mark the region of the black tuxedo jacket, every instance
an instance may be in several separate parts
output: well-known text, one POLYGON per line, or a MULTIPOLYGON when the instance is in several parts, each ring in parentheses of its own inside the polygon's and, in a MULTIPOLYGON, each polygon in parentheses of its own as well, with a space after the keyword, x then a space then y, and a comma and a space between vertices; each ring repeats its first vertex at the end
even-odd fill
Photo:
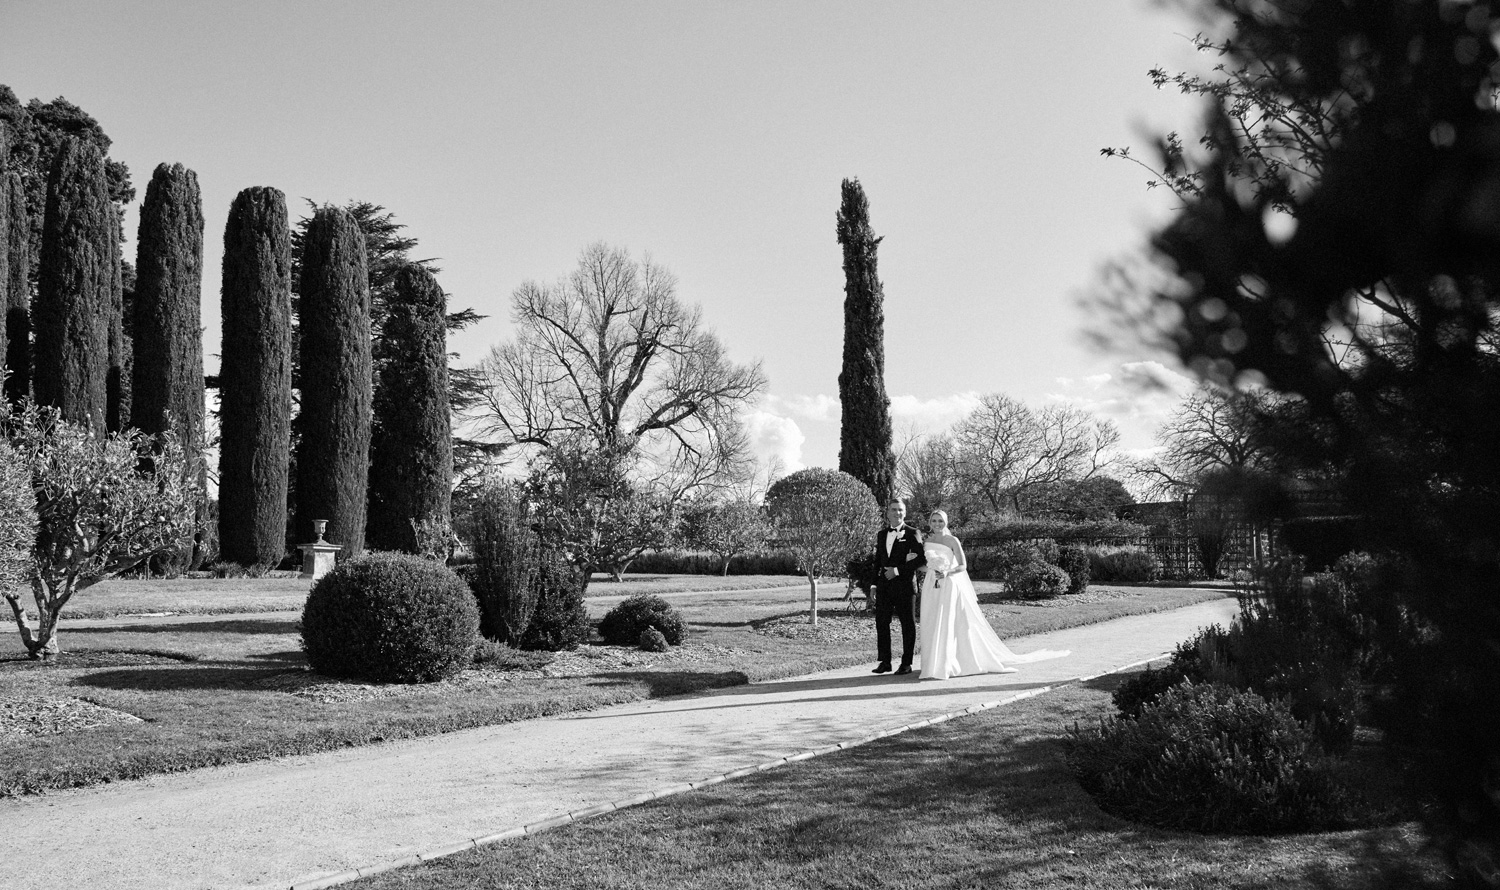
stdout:
POLYGON ((901 533, 894 542, 888 555, 885 545, 888 526, 882 525, 876 535, 874 555, 881 570, 878 581, 881 585, 903 581, 908 589, 912 586, 916 569, 926 564, 921 536, 913 526, 903 525, 901 533), (896 567, 899 573, 896 579, 886 579, 883 570, 887 567, 896 567), (907 559, 908 554, 915 554, 916 559, 907 559))

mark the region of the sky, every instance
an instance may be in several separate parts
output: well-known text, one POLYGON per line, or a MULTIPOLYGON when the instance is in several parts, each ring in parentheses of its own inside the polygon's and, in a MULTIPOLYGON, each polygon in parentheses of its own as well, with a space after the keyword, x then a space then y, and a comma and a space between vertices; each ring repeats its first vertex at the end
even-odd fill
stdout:
MULTIPOLYGON (((760 361, 769 380, 768 393, 747 417, 757 455, 790 469, 837 465, 843 278, 835 221, 843 178, 859 178, 869 198, 886 298, 886 383, 898 436, 942 431, 987 393, 1002 392, 1034 406, 1070 401, 1117 421, 1125 452, 1142 452, 1188 382, 1170 358, 1141 352, 1097 350, 1081 334, 1091 314, 1082 303, 1108 262, 1135 251, 1176 205, 1137 165, 1100 156, 1101 147, 1130 145, 1148 156, 1152 133, 1194 129, 1202 108, 1150 84, 1149 68, 1205 69, 1189 43, 1199 24, 1143 0, 1000 0, 895 2, 591 0, 587 2, 383 2, 379 0, 111 0, 0 0, 0 79, 22 99, 66 97, 95 117, 114 141, 110 156, 129 165, 140 198, 156 164, 180 162, 197 172, 206 220, 203 300, 206 370, 217 370, 222 232, 233 195, 251 185, 281 188, 295 217, 313 203, 381 203, 437 263, 452 303, 490 316, 449 342, 468 364, 511 336, 509 297, 525 280, 551 282, 572 270, 583 247, 599 240, 651 258, 676 273, 680 298, 698 304, 736 362, 760 361)), ((133 207, 124 221, 132 257, 137 216, 133 207)))

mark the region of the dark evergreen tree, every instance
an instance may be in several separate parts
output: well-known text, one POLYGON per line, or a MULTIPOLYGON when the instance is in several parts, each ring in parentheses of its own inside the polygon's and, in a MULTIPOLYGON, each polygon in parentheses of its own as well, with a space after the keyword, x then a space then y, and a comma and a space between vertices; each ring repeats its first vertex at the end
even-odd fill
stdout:
MULTIPOLYGON (((8 177, 7 170, 9 155, 10 128, 6 120, 0 117, 0 310, 5 310, 9 304, 9 263, 10 241, 9 237, 10 219, 10 194, 7 185, 8 177)), ((8 336, 7 325, 0 318, 0 377, 4 377, 3 372, 8 351, 8 336)))
POLYGON ((0 83, 0 119, 8 122, 12 131, 10 168, 19 174, 25 194, 27 259, 25 266, 35 286, 40 267, 39 258, 46 203, 47 184, 51 170, 64 144, 71 139, 80 139, 95 145, 103 159, 104 175, 110 200, 120 206, 134 201, 135 195, 127 165, 107 157, 112 142, 97 121, 79 107, 61 97, 48 102, 33 99, 23 105, 9 87, 0 83))
POLYGON ((63 419, 104 432, 107 406, 106 390, 109 356, 109 319, 114 233, 102 155, 93 143, 80 139, 66 140, 55 161, 49 178, 38 278, 38 292, 33 314, 35 329, 35 360, 34 395, 38 403, 60 409, 63 419))
POLYGON ((219 542, 221 559, 249 566, 275 566, 285 554, 289 468, 292 340, 290 231, 285 196, 274 188, 256 187, 243 190, 233 202, 225 232, 221 307, 223 330, 220 378, 219 542))
POLYGON ((300 407, 297 423, 295 537, 311 536, 314 520, 328 519, 327 539, 344 548, 340 556, 347 558, 364 550, 371 417, 371 332, 365 239, 352 215, 336 207, 326 207, 316 210, 304 237, 299 285, 300 407))
POLYGON ((136 354, 133 369, 132 424, 151 435, 175 429, 191 454, 202 452, 204 405, 200 312, 204 223, 196 174, 179 164, 157 166, 147 187, 140 214, 132 327, 136 354))
POLYGON ((845 328, 842 369, 839 378, 841 406, 841 440, 839 469, 865 482, 883 505, 893 493, 895 470, 889 403, 884 380, 884 334, 883 289, 877 274, 876 250, 881 238, 875 236, 870 226, 868 201, 857 179, 843 182, 841 206, 837 216, 837 236, 843 250, 843 266, 846 279, 844 309, 845 328))
POLYGON ((30 264, 29 227, 24 186, 19 173, 0 173, 0 190, 6 193, 8 200, 7 250, 9 267, 6 303, 0 305, 3 310, 7 344, 5 353, 0 358, 9 374, 4 381, 4 396, 14 404, 31 395, 32 359, 31 335, 30 264))
POLYGON ((372 548, 418 553, 418 541, 412 522, 429 522, 445 528, 449 525, 453 474, 444 292, 430 272, 414 262, 399 269, 394 278, 393 291, 378 340, 383 352, 375 393, 371 442, 368 539, 372 548))
POLYGON ((125 315, 124 296, 124 263, 121 255, 120 214, 112 203, 109 207, 111 231, 111 246, 108 324, 109 359, 106 386, 106 426, 109 432, 119 432, 130 426, 130 394, 132 389, 131 372, 132 339, 126 329, 129 322, 125 315))

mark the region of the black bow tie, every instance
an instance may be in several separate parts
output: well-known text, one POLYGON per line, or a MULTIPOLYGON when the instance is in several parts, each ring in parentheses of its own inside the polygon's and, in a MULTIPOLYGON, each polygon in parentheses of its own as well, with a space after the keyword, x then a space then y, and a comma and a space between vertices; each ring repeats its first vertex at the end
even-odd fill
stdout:
POLYGON ((899 532, 903 530, 901 527, 888 527, 887 531, 890 532, 895 533, 899 532))

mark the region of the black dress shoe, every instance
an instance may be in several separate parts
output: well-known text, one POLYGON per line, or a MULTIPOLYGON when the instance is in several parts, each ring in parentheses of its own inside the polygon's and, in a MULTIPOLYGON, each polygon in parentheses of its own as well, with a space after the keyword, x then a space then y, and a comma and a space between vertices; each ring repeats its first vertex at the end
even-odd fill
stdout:
POLYGON ((889 673, 893 670, 889 662, 882 662, 877 665, 877 667, 871 672, 875 674, 880 674, 889 673))
POLYGON ((903 675, 912 673, 912 667, 908 664, 902 664, 893 672, 897 675, 903 675))

